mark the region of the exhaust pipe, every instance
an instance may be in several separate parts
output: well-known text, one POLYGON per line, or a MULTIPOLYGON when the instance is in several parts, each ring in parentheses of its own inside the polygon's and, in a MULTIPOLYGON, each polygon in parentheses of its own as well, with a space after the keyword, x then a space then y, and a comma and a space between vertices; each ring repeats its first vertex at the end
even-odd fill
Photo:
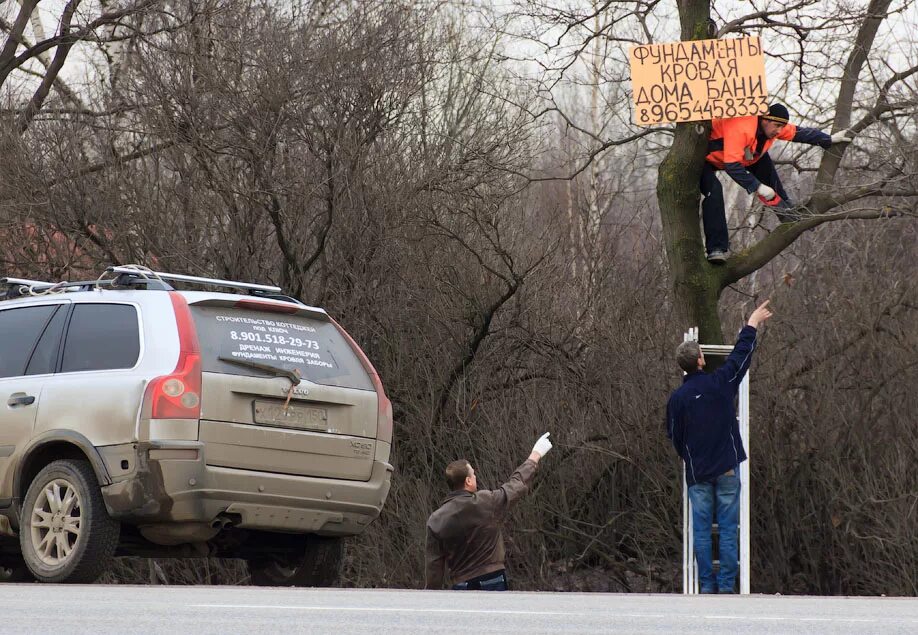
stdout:
POLYGON ((238 515, 220 514, 211 522, 211 527, 221 530, 234 526, 240 519, 238 515))

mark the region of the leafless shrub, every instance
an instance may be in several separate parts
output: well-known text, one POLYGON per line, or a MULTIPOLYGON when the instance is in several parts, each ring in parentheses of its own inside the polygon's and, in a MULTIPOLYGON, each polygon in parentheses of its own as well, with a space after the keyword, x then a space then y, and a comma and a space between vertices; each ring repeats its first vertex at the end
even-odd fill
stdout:
MULTIPOLYGON (((484 486, 496 486, 525 457, 536 436, 549 429, 557 443, 507 530, 511 576, 516 589, 678 591, 681 542, 680 466, 662 431, 665 396, 681 379, 671 354, 682 330, 664 249, 653 178, 667 134, 630 141, 621 113, 601 131, 582 124, 608 114, 592 104, 621 105, 625 92, 592 93, 588 104, 556 99, 547 107, 508 71, 504 42, 492 32, 471 29, 468 14, 447 5, 408 2, 282 4, 255 0, 209 0, 173 6, 170 15, 142 14, 119 50, 112 81, 95 87, 95 100, 77 113, 45 107, 22 134, 4 130, 0 166, 0 228, 8 244, 0 255, 5 272, 33 278, 72 278, 94 274, 105 264, 136 262, 190 273, 277 282, 306 302, 323 305, 349 329, 379 369, 395 408, 394 485, 380 519, 348 545, 344 584, 351 586, 419 587, 426 517, 446 492, 441 473, 447 461, 464 456, 474 463, 484 486)), ((729 333, 754 297, 771 296, 778 310, 752 370, 753 587, 754 591, 916 594, 915 403, 915 226, 900 224, 822 226, 724 293, 719 316, 729 333)), ((106 581, 205 584, 247 582, 240 561, 124 559, 106 581)), ((915 184, 907 118, 898 117, 899 128, 858 145, 866 163, 902 167, 896 185, 915 184)), ((839 172, 860 186, 880 175, 844 165, 839 172)), ((621 79, 613 60, 592 76, 621 79)), ((651 2, 628 13, 639 22, 653 7, 651 2)), ((761 239, 767 229, 752 223, 749 239, 761 239)), ((598 30, 613 35, 616 21, 605 21, 598 30)), ((875 212, 885 199, 866 198, 875 212)))

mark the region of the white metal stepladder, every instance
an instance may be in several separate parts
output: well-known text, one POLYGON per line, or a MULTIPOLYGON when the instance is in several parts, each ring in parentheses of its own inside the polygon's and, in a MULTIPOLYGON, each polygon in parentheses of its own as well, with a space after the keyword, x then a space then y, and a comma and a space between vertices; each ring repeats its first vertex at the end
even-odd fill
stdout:
MULTIPOLYGON (((750 510, 749 457, 751 453, 749 442, 749 372, 747 371, 739 387, 738 406, 739 429, 742 442, 747 454, 747 460, 740 464, 740 483, 739 544, 739 582, 741 594, 750 594, 750 529, 749 524, 750 510)), ((683 594, 695 594, 699 593, 698 576, 693 545, 693 535, 690 503, 684 469, 682 475, 683 485, 683 594)), ((701 350, 705 355, 726 356, 730 354, 734 347, 729 345, 700 345, 701 350)), ((684 334, 684 341, 698 341, 698 330, 696 326, 684 334)))

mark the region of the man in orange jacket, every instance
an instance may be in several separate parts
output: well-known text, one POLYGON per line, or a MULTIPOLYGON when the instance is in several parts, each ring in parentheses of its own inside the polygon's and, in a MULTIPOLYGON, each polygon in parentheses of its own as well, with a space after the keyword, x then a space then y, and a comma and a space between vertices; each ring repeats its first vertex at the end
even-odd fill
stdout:
POLYGON ((766 115, 713 120, 706 159, 701 178, 702 212, 708 262, 723 263, 727 258, 729 243, 722 187, 716 175, 717 170, 723 170, 750 194, 757 193, 763 204, 774 208, 779 219, 785 223, 796 219, 788 212, 794 207, 784 189, 768 151, 776 139, 818 145, 826 149, 835 143, 849 143, 853 137, 849 131, 843 130, 831 135, 813 128, 798 127, 789 122, 789 111, 783 104, 771 104, 766 115))

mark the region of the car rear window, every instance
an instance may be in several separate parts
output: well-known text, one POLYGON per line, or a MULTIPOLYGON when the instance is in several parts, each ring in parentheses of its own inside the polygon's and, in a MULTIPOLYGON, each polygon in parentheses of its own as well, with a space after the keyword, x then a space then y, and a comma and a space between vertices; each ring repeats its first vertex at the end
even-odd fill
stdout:
POLYGON ((191 307, 202 352, 202 370, 209 372, 258 377, 271 376, 266 371, 221 361, 221 357, 261 364, 285 370, 298 370, 302 378, 314 383, 373 391, 373 384, 355 353, 333 323, 300 316, 224 307, 192 306, 191 307))
POLYGON ((121 304, 88 303, 75 305, 67 332, 61 367, 61 372, 77 372, 132 368, 137 362, 140 352, 140 341, 137 311, 134 306, 121 304))

